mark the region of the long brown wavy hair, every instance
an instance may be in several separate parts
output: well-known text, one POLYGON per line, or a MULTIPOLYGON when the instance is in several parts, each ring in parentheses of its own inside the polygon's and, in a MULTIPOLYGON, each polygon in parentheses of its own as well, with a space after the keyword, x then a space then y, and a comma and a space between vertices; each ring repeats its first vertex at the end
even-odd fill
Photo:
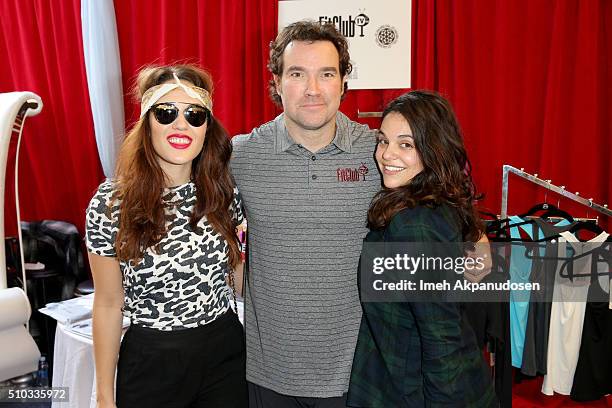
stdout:
MULTIPOLYGON (((164 205, 162 201, 162 192, 169 182, 158 162, 158 157, 153 147, 148 112, 133 126, 126 136, 119 153, 116 169, 117 187, 113 198, 120 201, 120 222, 115 244, 117 256, 122 261, 139 260, 143 257, 146 248, 153 247, 157 252, 159 242, 166 233, 164 205)), ((230 266, 235 266, 241 258, 235 230, 235 222, 229 210, 232 204, 234 183, 229 168, 229 160, 232 152, 232 148, 227 132, 221 124, 213 115, 209 115, 203 148, 192 162, 191 178, 196 187, 196 203, 190 218, 190 227, 196 230, 198 221, 205 216, 215 231, 221 234, 228 244, 229 250, 228 259, 230 266)), ((147 66, 139 72, 133 92, 139 102, 146 90, 152 87, 172 80, 175 73, 181 80, 187 81, 212 93, 212 80, 209 74, 197 66, 186 64, 164 66, 147 66)))
POLYGON ((416 150, 425 168, 406 185, 396 188, 383 188, 373 199, 368 214, 368 227, 372 229, 382 229, 388 225, 395 214, 405 208, 415 208, 418 204, 434 208, 445 203, 455 209, 464 240, 475 242, 480 238, 483 228, 474 204, 478 198, 471 174, 471 165, 464 145, 460 127, 450 104, 445 98, 434 92, 420 90, 407 92, 389 103, 383 113, 383 119, 392 112, 401 114, 410 126, 416 150))

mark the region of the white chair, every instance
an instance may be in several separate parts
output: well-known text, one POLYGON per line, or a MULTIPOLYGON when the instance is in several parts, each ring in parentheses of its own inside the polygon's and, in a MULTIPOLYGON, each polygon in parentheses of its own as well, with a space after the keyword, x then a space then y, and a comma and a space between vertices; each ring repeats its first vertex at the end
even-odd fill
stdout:
MULTIPOLYGON (((17 145, 15 165, 15 191, 18 226, 20 225, 20 219, 18 195, 18 164, 21 133, 26 117, 37 115, 42 109, 43 104, 39 96, 31 92, 13 92, 0 94, 0 263, 0 382, 37 370, 40 353, 38 348, 28 331, 27 326, 31 313, 30 305, 25 289, 25 268, 21 268, 23 276, 24 290, 20 288, 7 288, 7 274, 6 270, 4 222, 4 200, 7 157, 10 143, 13 133, 17 133, 17 145)), ((25 265, 22 247, 21 231, 18 227, 19 235, 21 258, 21 265, 25 265)))

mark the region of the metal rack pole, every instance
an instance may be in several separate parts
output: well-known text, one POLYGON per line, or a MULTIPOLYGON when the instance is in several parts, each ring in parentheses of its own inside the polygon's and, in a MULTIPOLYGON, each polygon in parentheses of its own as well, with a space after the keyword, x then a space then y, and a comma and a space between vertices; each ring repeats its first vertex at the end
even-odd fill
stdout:
POLYGON ((362 112, 358 110, 357 113, 358 114, 358 118, 371 118, 373 117, 378 118, 382 117, 382 112, 377 111, 373 112, 362 112))
POLYGON ((509 165, 503 165, 502 184, 502 189, 501 218, 503 219, 507 217, 508 186, 509 184, 509 173, 513 173, 522 178, 572 200, 586 206, 607 216, 612 216, 612 210, 609 209, 607 204, 601 205, 593 202, 593 199, 586 199, 577 195, 580 193, 572 193, 566 190, 564 186, 557 186, 551 183, 550 180, 543 180, 539 178, 537 174, 533 175, 522 170, 509 165))

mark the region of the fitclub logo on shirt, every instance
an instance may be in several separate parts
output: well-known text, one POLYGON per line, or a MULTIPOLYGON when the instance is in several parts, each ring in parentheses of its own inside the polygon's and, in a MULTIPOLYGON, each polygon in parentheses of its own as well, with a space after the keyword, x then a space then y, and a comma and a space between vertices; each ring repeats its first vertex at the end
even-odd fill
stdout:
POLYGON ((365 177, 369 170, 365 163, 362 162, 360 168, 337 168, 337 180, 341 182, 350 182, 365 181, 365 177))

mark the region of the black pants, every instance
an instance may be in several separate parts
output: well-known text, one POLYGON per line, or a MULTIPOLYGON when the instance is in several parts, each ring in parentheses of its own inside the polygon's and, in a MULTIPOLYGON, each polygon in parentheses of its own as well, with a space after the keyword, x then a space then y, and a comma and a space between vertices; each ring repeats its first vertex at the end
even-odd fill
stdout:
POLYGON ((243 329, 236 315, 231 310, 215 321, 197 328, 174 331, 163 331, 135 326, 131 326, 126 333, 121 344, 117 372, 116 399, 118 408, 140 408, 144 407, 185 408, 246 408, 248 404, 248 394, 245 375, 245 349, 243 329))
POLYGON ((346 408, 347 393, 339 397, 322 398, 312 397, 307 397, 291 396, 277 393, 274 391, 249 382, 248 384, 249 404, 250 408, 346 408))

